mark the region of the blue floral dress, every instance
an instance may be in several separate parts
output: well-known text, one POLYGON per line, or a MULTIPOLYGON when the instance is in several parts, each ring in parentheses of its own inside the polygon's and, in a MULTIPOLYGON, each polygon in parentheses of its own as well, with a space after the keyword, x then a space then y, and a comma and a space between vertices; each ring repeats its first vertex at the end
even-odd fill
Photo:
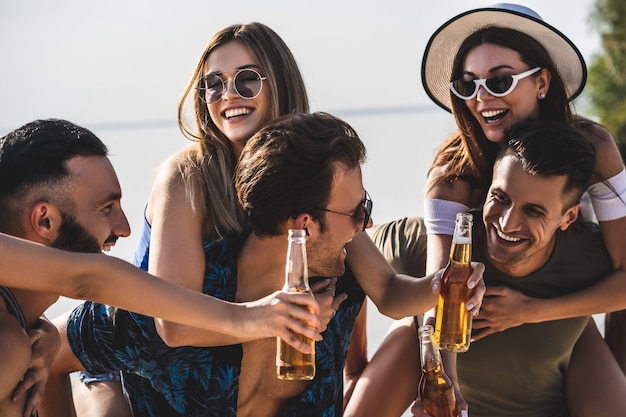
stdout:
MULTIPOLYGON (((152 318, 104 305, 86 302, 74 310, 68 322, 68 337, 72 350, 89 373, 101 373, 122 370, 122 383, 136 417, 207 416, 236 416, 237 410, 238 382, 243 351, 241 345, 235 345, 205 348, 191 347, 170 348, 159 338, 152 318)), ((354 322, 364 301, 364 294, 352 273, 348 272, 338 280, 337 292, 346 292, 349 297, 341 306, 323 334, 324 339, 316 345, 316 377, 307 391, 288 400, 283 416, 338 416, 342 415, 343 376, 342 372, 354 322)), ((203 293, 234 302, 237 285, 236 261, 247 233, 237 238, 205 244, 206 266, 203 293)))

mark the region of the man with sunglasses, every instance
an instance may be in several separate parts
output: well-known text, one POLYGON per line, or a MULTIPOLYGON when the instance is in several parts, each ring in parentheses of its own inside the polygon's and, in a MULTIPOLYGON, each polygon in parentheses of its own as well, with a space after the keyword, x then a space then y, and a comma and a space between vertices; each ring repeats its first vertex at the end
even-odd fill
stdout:
MULTIPOLYGON (((247 142, 236 171, 235 184, 239 200, 246 214, 251 230, 238 237, 205 244, 206 268, 203 292, 235 303, 253 299, 283 287, 288 229, 306 229, 309 276, 314 277, 339 277, 335 289, 348 295, 323 331, 323 340, 316 343, 317 372, 314 381, 283 381, 276 378, 276 340, 272 338, 227 346, 170 348, 158 337, 152 319, 119 310, 112 315, 90 309, 88 304, 74 311, 67 322, 65 334, 71 348, 62 353, 63 373, 83 368, 93 373, 124 369, 124 385, 135 416, 316 416, 341 414, 343 398, 343 368, 354 321, 360 310, 364 298, 367 294, 383 313, 396 317, 419 314, 434 306, 437 298, 432 289, 441 272, 422 279, 399 275, 392 269, 369 239, 369 257, 377 261, 374 268, 347 260, 347 251, 371 224, 372 201, 363 187, 360 166, 365 157, 365 148, 354 130, 344 122, 325 113, 287 115, 271 122, 247 142)), ((475 263, 470 285, 477 288, 471 303, 480 305, 484 289, 481 278, 483 266, 475 263)))

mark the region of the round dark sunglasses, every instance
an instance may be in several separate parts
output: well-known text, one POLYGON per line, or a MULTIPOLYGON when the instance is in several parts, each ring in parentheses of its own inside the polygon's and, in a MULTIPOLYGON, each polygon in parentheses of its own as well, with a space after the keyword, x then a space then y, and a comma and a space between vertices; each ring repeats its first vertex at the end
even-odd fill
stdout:
POLYGON ((321 208, 322 211, 328 212, 350 217, 357 222, 362 222, 362 231, 366 230, 371 218, 371 214, 373 206, 373 202, 366 190, 364 198, 361 203, 358 209, 353 213, 345 213, 332 210, 324 208, 321 208))
MULTIPOLYGON (((263 82, 266 78, 256 71, 252 69, 247 68, 238 70, 233 77, 231 81, 233 86, 233 90, 242 98, 247 99, 252 99, 256 97, 261 93, 263 82)), ((199 80, 197 88, 200 97, 206 104, 213 104, 220 100, 228 87, 228 79, 224 79, 222 74, 211 73, 204 76, 199 80)))
POLYGON ((452 81, 449 85, 450 91, 463 100, 470 100, 476 96, 480 87, 483 86, 488 93, 496 97, 503 97, 511 93, 517 85, 518 81, 539 71, 542 67, 537 67, 515 75, 505 75, 488 78, 468 80, 459 79, 461 80, 452 81))

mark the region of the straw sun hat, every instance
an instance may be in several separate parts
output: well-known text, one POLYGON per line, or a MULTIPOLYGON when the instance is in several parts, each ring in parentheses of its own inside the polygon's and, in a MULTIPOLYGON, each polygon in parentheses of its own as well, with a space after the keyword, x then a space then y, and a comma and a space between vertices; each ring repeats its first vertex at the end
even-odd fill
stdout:
POLYGON ((587 72, 585 62, 578 48, 564 35, 560 31, 548 24, 534 11, 524 6, 507 3, 501 3, 488 7, 471 10, 458 15, 449 20, 436 30, 429 40, 422 60, 422 83, 429 97, 438 105, 446 110, 451 111, 450 85, 453 62, 462 42, 471 34, 481 29, 491 26, 497 26, 516 30, 524 33, 532 37, 544 46, 551 56, 566 86, 569 100, 573 99, 580 94, 586 82, 587 72))

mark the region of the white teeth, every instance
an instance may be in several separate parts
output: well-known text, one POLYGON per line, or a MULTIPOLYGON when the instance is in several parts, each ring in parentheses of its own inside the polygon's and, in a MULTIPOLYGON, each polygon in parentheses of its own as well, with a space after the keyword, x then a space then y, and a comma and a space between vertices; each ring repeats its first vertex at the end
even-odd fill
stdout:
POLYGON ((226 118, 230 118, 234 117, 251 113, 251 110, 248 108, 237 108, 233 109, 229 109, 224 112, 224 114, 226 118))
POLYGON ((505 235, 500 231, 496 229, 496 231, 498 235, 500 238, 509 242, 517 242, 521 240, 521 238, 517 238, 505 235))
POLYGON ((493 111, 489 111, 481 112, 481 116, 486 118, 495 117, 501 114, 505 113, 505 110, 491 110, 493 111))

